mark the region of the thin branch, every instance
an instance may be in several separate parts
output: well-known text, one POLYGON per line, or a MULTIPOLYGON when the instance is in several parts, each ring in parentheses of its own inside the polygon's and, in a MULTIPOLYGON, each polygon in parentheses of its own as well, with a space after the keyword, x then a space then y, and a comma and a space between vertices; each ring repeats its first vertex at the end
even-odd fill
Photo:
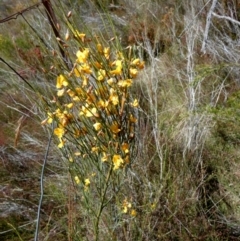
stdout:
POLYGON ((224 19, 232 22, 238 25, 240 25, 240 22, 230 17, 226 16, 222 16, 217 14, 213 12, 212 11, 212 15, 220 19, 224 19))
MULTIPOLYGON (((60 35, 59 29, 59 24, 57 23, 57 19, 55 14, 50 0, 42 0, 42 3, 44 6, 50 25, 52 28, 55 35, 56 39, 62 39, 60 35)), ((67 68, 70 69, 72 68, 72 64, 67 56, 66 52, 63 48, 60 42, 58 41, 59 50, 61 54, 63 60, 67 68)))
POLYGON ((18 12, 11 15, 5 18, 0 20, 0 24, 3 23, 7 22, 11 20, 15 20, 17 19, 19 15, 21 15, 25 12, 29 11, 38 7, 40 7, 38 6, 42 4, 43 3, 38 3, 36 4, 35 4, 18 12))
POLYGON ((44 194, 44 187, 43 183, 45 167, 46 165, 49 152, 50 146, 52 140, 53 132, 53 127, 50 134, 49 133, 49 138, 47 147, 43 163, 42 168, 42 170, 40 180, 40 197, 38 207, 37 219, 34 241, 38 241, 39 227, 40 221, 40 217, 42 202, 44 194))
POLYGON ((207 18, 206 25, 205 29, 203 42, 202 44, 201 53, 202 51, 205 55, 206 51, 206 45, 208 37, 209 30, 211 22, 212 14, 216 6, 217 2, 217 0, 213 0, 212 5, 208 13, 207 18))
POLYGON ((0 56, 0 61, 1 61, 11 69, 17 76, 21 79, 34 91, 34 89, 30 83, 23 77, 9 64, 2 58, 0 56))

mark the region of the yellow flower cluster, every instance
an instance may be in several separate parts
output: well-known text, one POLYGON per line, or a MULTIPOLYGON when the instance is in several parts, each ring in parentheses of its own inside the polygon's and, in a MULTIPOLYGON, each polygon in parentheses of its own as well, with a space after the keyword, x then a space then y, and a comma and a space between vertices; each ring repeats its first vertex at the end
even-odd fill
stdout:
MULTIPOLYGON (((137 58, 133 59, 129 59, 125 58, 123 53, 111 51, 110 47, 105 47, 96 42, 95 47, 91 46, 81 47, 76 53, 76 57, 73 69, 68 73, 58 75, 56 83, 56 94, 59 101, 55 103, 56 107, 54 111, 48 113, 48 118, 42 123, 51 123, 54 119, 57 123, 57 127, 54 130, 54 135, 58 137, 59 142, 58 147, 62 148, 70 144, 74 144, 79 151, 79 155, 84 158, 94 159, 112 165, 114 171, 130 163, 135 127, 137 121, 136 112, 136 108, 138 108, 138 99, 132 100, 129 90, 138 74, 138 71, 144 67, 144 62, 137 58)), ((76 31, 76 37, 84 39, 85 35, 76 31)), ((76 183, 80 182, 76 176, 75 178, 76 183)), ((74 162, 74 158, 71 158, 71 162, 74 162)))
POLYGON ((132 208, 132 203, 130 202, 126 199, 125 199, 122 204, 122 213, 128 214, 126 213, 128 213, 133 217, 135 217, 137 214, 136 210, 132 208))

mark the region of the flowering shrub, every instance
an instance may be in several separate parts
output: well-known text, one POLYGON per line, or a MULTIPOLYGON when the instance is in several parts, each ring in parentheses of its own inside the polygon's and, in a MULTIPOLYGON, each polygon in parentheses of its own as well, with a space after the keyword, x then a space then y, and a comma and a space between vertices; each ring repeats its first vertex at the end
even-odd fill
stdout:
MULTIPOLYGON (((96 239, 97 240, 99 222, 103 211, 108 205, 114 206, 117 201, 116 195, 121 188, 123 178, 119 176, 122 170, 130 166, 134 157, 135 139, 135 130, 137 119, 138 99, 132 99, 130 89, 140 69, 144 68, 144 63, 139 59, 124 56, 123 52, 117 50, 109 46, 105 47, 97 40, 90 43, 85 41, 86 35, 73 31, 80 47, 76 53, 73 68, 68 72, 63 72, 57 76, 56 85, 56 95, 55 100, 49 105, 47 118, 42 124, 55 122, 54 134, 57 138, 59 147, 64 155, 68 160, 70 165, 69 168, 75 183, 80 191, 87 209, 94 213, 94 223, 96 239)), ((126 203, 124 196, 122 201, 123 213, 129 212, 132 216, 136 216, 136 212, 130 203, 126 203)))

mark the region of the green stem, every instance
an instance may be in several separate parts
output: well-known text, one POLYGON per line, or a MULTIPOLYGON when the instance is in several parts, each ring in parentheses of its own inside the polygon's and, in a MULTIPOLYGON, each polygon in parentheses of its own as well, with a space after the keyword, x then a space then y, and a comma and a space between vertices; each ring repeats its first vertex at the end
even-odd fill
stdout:
POLYGON ((105 205, 105 199, 107 191, 110 178, 112 173, 113 168, 112 164, 110 167, 107 175, 105 184, 102 196, 101 197, 101 203, 99 209, 97 213, 96 222, 94 226, 95 232, 95 241, 98 241, 99 231, 99 223, 102 212, 105 206, 104 203, 105 205))

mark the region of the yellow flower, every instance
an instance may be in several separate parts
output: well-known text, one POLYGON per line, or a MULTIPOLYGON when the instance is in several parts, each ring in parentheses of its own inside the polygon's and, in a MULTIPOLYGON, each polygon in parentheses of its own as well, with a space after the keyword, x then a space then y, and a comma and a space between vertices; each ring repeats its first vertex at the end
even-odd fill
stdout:
POLYGON ((132 206, 132 204, 131 203, 127 201, 127 200, 126 198, 123 202, 122 206, 123 208, 122 212, 125 213, 127 213, 129 208, 133 207, 132 206))
POLYGON ((85 186, 89 186, 90 184, 91 183, 89 178, 88 178, 84 180, 85 186))
POLYGON ((133 68, 131 68, 129 69, 130 73, 130 76, 134 78, 136 77, 138 73, 137 69, 133 68))
POLYGON ((129 153, 129 144, 127 143, 123 143, 122 145, 122 149, 126 154, 129 153))
POLYGON ((134 59, 131 63, 131 65, 139 65, 140 63, 140 59, 138 58, 136 59, 134 59))
POLYGON ((100 108, 104 108, 108 107, 109 103, 109 101, 104 101, 101 99, 100 99, 97 104, 98 107, 100 108))
POLYGON ((136 123, 137 122, 137 118, 136 118, 131 114, 129 118, 130 122, 132 123, 136 123))
POLYGON ((115 134, 119 133, 121 130, 120 128, 119 130, 119 126, 118 123, 114 122, 116 123, 113 123, 110 127, 111 131, 115 134))
POLYGON ((119 103, 119 99, 117 94, 115 90, 111 88, 110 90, 110 94, 109 101, 113 103, 113 105, 117 105, 119 103))
POLYGON ((53 114, 49 112, 46 114, 48 114, 48 118, 47 118, 41 122, 41 125, 45 125, 46 123, 51 124, 53 121, 53 114))
POLYGON ((81 71, 86 74, 91 74, 92 72, 92 70, 89 64, 83 63, 85 64, 81 65, 81 71))
POLYGON ((66 91, 70 97, 74 97, 76 95, 74 91, 69 89, 66 91))
POLYGON ((102 154, 101 161, 104 162, 108 160, 108 157, 106 153, 104 151, 102 154))
POLYGON ((78 62, 81 63, 86 63, 89 56, 89 54, 90 52, 88 48, 86 48, 82 51, 78 50, 76 54, 78 62))
POLYGON ((130 215, 133 217, 135 217, 137 214, 136 210, 134 209, 132 209, 130 215))
POLYGON ((104 48, 103 52, 106 59, 108 60, 110 56, 110 49, 111 48, 108 47, 104 48))
POLYGON ((60 139, 59 138, 60 142, 58 145, 58 149, 59 147, 60 149, 64 146, 65 142, 64 140, 60 139))
POLYGON ((94 153, 95 151, 97 153, 99 149, 99 147, 92 147, 91 151, 94 153))
POLYGON ((106 70, 102 69, 101 68, 98 72, 98 75, 97 80, 100 81, 104 80, 104 79, 106 76, 106 70))
POLYGON ((128 79, 124 80, 120 80, 118 83, 119 86, 122 87, 130 87, 132 84, 132 79, 128 79))
POLYGON ((81 110, 80 115, 85 115, 87 117, 91 117, 93 116, 98 117, 97 111, 98 110, 94 107, 90 109, 89 110, 88 105, 85 106, 87 107, 83 106, 82 107, 82 112, 81 110))
POLYGON ((115 82, 113 78, 111 78, 107 80, 108 85, 112 86, 115 82))
POLYGON ((120 155, 114 155, 112 159, 114 165, 113 170, 116 170, 120 168, 124 163, 124 162, 120 155))
POLYGON ((59 117, 60 121, 59 119, 61 126, 65 127, 72 119, 73 118, 72 114, 67 113, 67 111, 63 111, 65 112, 59 117))
POLYGON ((61 97, 61 95, 62 97, 65 91, 65 89, 61 89, 57 91, 57 96, 61 97))
POLYGON ((93 125, 96 131, 99 131, 102 127, 101 123, 98 122, 93 125))
POLYGON ((104 53, 103 52, 103 48, 101 44, 99 42, 97 45, 97 49, 100 54, 104 53))
POLYGON ((86 35, 83 33, 81 33, 77 30, 74 31, 74 36, 79 39, 80 39, 83 43, 86 35))
POLYGON ((124 59, 124 57, 123 52, 118 51, 117 54, 117 55, 119 59, 124 59))
POLYGON ((70 109, 73 107, 73 103, 70 103, 66 104, 66 107, 70 109))
POLYGON ((61 128, 59 127, 54 129, 54 133, 60 140, 62 138, 65 132, 64 128, 61 128))
POLYGON ((77 87, 76 89, 75 87, 75 90, 77 94, 82 96, 83 94, 84 96, 84 90, 81 88, 77 87))
POLYGON ((58 76, 57 79, 56 88, 60 89, 61 88, 64 86, 68 86, 68 82, 66 78, 62 75, 62 74, 58 76))
POLYGON ((114 64, 116 67, 117 68, 109 72, 113 75, 120 75, 122 72, 122 61, 121 60, 117 60, 113 62, 113 66, 114 64))
POLYGON ((81 77, 81 68, 78 66, 76 66, 73 71, 74 71, 75 77, 81 77))
POLYGON ((138 107, 139 105, 139 103, 137 99, 134 99, 133 103, 130 104, 134 107, 138 107))
POLYGON ((80 180, 78 176, 75 176, 74 178, 76 183, 79 184, 80 182, 80 180))
POLYGON ((94 67, 98 69, 101 69, 102 68, 102 64, 96 61, 95 63, 94 61, 94 67))
POLYGON ((136 66, 140 69, 143 69, 144 67, 144 63, 142 60, 141 62, 139 58, 136 59, 134 59, 131 63, 132 66, 136 66))

